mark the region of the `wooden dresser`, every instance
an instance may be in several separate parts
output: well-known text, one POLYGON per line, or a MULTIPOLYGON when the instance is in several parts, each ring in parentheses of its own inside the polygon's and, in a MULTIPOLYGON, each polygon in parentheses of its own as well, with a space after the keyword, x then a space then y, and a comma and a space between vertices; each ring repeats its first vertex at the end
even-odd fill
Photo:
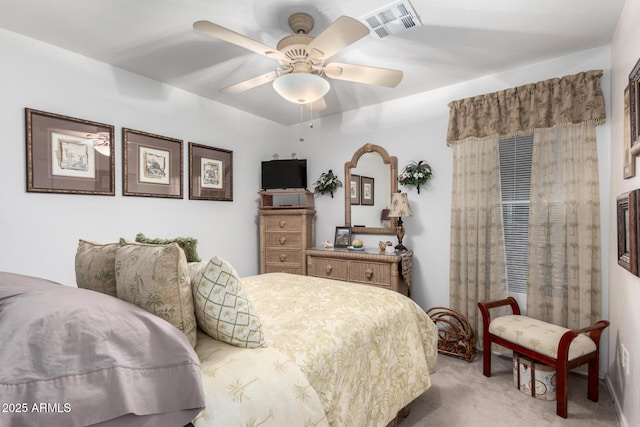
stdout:
POLYGON ((367 249, 363 251, 354 251, 347 249, 334 248, 330 249, 315 248, 306 250, 307 275, 346 281, 367 285, 387 288, 406 295, 410 295, 411 279, 412 251, 389 255, 382 252, 377 248, 367 249))
POLYGON ((261 205, 258 211, 259 217, 260 239, 260 273, 279 272, 306 275, 306 263, 304 257, 304 251, 315 244, 315 211, 313 207, 313 198, 308 198, 308 192, 303 194, 303 199, 300 205, 294 205, 279 206, 273 204, 273 197, 281 194, 286 195, 292 195, 292 192, 261 192, 261 205))

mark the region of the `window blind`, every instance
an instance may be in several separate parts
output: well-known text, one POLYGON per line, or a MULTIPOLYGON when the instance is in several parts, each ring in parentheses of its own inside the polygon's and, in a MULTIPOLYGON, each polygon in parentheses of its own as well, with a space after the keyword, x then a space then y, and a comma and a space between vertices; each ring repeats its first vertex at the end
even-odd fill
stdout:
POLYGON ((503 219, 509 293, 527 293, 528 224, 529 212, 533 135, 529 136, 517 136, 500 140, 499 145, 501 187, 502 197, 503 219))

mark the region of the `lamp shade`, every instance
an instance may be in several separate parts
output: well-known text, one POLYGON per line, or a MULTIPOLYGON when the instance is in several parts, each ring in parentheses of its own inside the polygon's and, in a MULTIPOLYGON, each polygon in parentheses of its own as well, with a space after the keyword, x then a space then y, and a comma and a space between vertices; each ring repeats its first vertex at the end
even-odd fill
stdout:
POLYGON ((390 217, 411 217, 412 213, 411 209, 409 205, 407 194, 398 192, 392 195, 390 211, 388 215, 390 217))
POLYGON ((330 85, 327 80, 315 74, 303 73, 291 73, 282 75, 273 81, 273 86, 278 94, 287 100, 294 103, 303 104, 313 102, 323 97, 330 90, 330 85))

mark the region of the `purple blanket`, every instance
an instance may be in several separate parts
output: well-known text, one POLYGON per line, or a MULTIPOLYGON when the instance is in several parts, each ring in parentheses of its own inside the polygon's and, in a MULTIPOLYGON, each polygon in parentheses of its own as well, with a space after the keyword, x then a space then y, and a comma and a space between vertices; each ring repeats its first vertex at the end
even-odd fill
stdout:
POLYGON ((165 321, 133 305, 101 293, 62 285, 43 279, 0 272, 0 425, 23 426, 59 426, 116 425, 183 426, 194 418, 205 405, 198 357, 186 338, 179 330, 165 321))

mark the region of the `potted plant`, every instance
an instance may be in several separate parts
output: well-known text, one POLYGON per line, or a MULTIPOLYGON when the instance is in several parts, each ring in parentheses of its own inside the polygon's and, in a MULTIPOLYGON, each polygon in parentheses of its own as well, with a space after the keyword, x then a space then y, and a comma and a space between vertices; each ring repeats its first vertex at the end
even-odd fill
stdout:
POLYGON ((333 193, 337 187, 342 186, 342 182, 333 173, 331 169, 327 172, 322 173, 318 179, 314 184, 315 188, 314 187, 315 192, 319 193, 323 195, 329 193, 333 199, 333 193))
POLYGON ((432 170, 429 164, 422 160, 418 162, 413 161, 405 166, 398 177, 399 183, 404 186, 416 186, 418 194, 420 193, 420 186, 425 184, 432 176, 432 170))

